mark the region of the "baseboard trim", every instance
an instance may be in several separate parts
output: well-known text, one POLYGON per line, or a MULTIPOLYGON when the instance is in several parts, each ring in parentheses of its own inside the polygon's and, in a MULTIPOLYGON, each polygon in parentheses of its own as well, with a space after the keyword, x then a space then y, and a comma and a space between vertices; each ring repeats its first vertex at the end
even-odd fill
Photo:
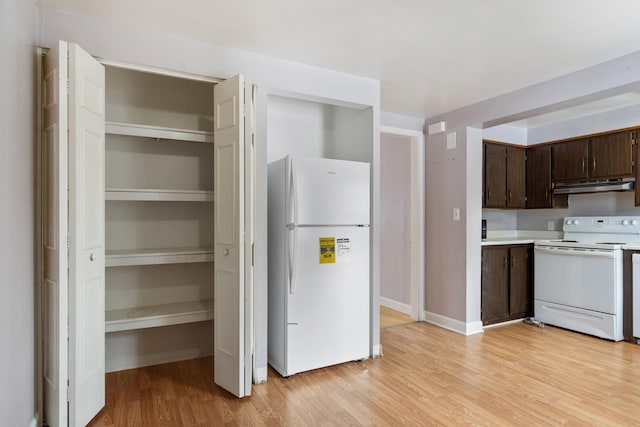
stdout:
POLYGON ((29 424, 29 427, 38 427, 41 425, 40 422, 40 418, 39 413, 35 413, 34 417, 29 424))
POLYGON ((490 329, 496 327, 504 326, 517 323, 521 323, 523 322, 523 318, 519 318, 521 319, 512 320, 483 326, 483 329, 490 329))
POLYGON ((406 304, 384 297, 379 297, 380 305, 384 306, 391 309, 401 312, 408 315, 411 315, 411 305, 406 304))
POLYGON ((425 321, 448 330, 467 336, 477 334, 483 332, 483 326, 481 321, 469 322, 464 322, 435 313, 425 311, 424 314, 425 321))
POLYGON ((267 381, 267 376, 268 368, 266 367, 256 367, 254 370, 254 384, 259 384, 263 383, 267 381))
POLYGON ((373 358, 382 357, 382 345, 380 344, 378 344, 373 346, 372 356, 373 358))

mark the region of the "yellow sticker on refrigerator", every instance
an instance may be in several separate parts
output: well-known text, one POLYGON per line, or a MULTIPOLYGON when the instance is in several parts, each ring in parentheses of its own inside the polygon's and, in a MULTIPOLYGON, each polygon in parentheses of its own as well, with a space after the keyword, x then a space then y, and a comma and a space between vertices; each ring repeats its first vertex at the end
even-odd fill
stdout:
POLYGON ((319 260, 320 264, 327 264, 336 262, 336 241, 335 237, 320 237, 319 240, 319 250, 320 248, 319 256, 319 260))

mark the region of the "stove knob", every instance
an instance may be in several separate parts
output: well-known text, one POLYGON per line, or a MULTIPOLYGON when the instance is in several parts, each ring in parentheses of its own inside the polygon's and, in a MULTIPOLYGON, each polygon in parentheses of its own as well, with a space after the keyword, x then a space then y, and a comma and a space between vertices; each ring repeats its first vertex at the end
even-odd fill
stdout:
POLYGON ((635 220, 631 220, 631 225, 635 226, 638 225, 638 221, 634 219, 635 220))
POLYGON ((573 225, 579 225, 579 220, 575 219, 574 221, 573 219, 573 225))
POLYGON ((622 221, 622 225, 626 226, 630 224, 630 221, 626 219, 625 219, 623 220, 622 221))
POLYGON ((570 225, 574 222, 571 220, 566 220, 565 224, 570 225))

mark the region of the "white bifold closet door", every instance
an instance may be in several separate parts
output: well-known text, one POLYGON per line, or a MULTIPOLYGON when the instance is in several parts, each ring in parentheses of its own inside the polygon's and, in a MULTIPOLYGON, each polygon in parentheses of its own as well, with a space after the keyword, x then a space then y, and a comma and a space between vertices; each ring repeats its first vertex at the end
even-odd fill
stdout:
POLYGON ((252 279, 253 197, 253 163, 252 159, 251 126, 247 126, 252 117, 245 113, 252 108, 252 91, 245 88, 244 76, 238 75, 214 86, 214 170, 215 206, 214 251, 215 255, 214 292, 214 382, 238 397, 250 395, 252 358, 252 279))
POLYGON ((105 90, 104 67, 73 43, 60 42, 47 53, 45 60, 44 93, 45 130, 43 139, 45 158, 44 234, 45 238, 44 294, 45 320, 44 372, 45 416, 49 426, 86 425, 104 405, 104 377, 105 373, 104 346, 104 127, 105 116, 104 99, 105 90))
MULTIPOLYGON (((44 171, 43 219, 44 263, 43 297, 44 363, 43 371, 45 420, 52 427, 86 425, 105 405, 105 84, 104 67, 75 44, 61 41, 47 52, 44 62, 43 91, 44 129, 43 135, 44 171)), ((214 163, 215 208, 214 341, 214 374, 216 383, 238 397, 250 395, 253 352, 253 301, 252 297, 254 196, 253 187, 254 154, 253 145, 253 86, 246 84, 241 75, 214 85, 215 122, 214 163)))

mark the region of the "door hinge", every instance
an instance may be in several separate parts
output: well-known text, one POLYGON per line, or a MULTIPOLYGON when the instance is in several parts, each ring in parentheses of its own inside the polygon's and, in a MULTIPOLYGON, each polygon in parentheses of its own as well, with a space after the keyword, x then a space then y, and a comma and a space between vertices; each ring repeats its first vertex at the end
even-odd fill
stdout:
POLYGON ((70 400, 70 388, 71 387, 67 386, 67 402, 71 401, 70 400))
POLYGON ((251 248, 251 266, 254 267, 255 265, 255 245, 256 244, 252 243, 251 248))

